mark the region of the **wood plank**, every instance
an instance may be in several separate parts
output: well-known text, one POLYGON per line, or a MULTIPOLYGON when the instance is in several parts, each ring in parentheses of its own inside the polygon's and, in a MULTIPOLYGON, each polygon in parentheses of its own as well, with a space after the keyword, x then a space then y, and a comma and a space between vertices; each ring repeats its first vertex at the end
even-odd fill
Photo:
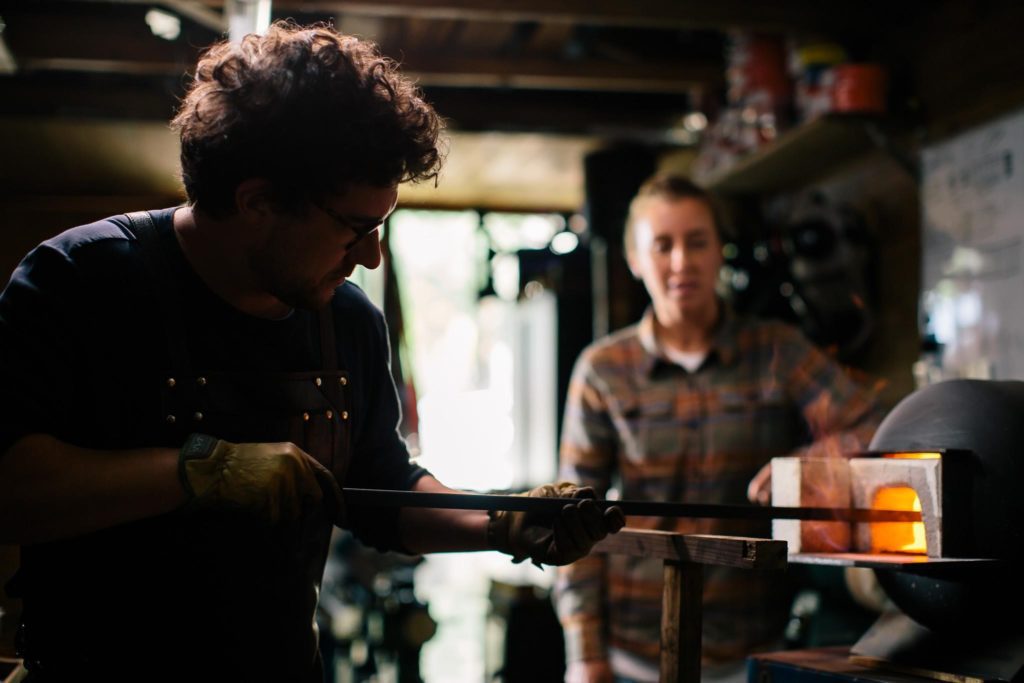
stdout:
POLYGON ((600 552, 705 564, 743 568, 780 569, 786 566, 786 542, 755 538, 689 534, 626 528, 616 534, 609 536, 595 546, 594 552, 600 552))
POLYGON ((453 57, 410 50, 404 50, 401 61, 404 74, 418 81, 421 86, 504 87, 630 92, 641 92, 685 94, 695 87, 713 87, 723 82, 723 67, 718 61, 698 61, 627 64, 603 60, 572 61, 559 59, 464 57, 453 57))
MULTIPOLYGON (((454 18, 471 20, 532 21, 685 29, 721 29, 744 28, 771 31, 788 31, 832 29, 847 30, 857 26, 870 27, 877 24, 877 15, 861 3, 851 1, 809 4, 801 0, 789 0, 766 3, 751 3, 744 0, 720 0, 710 3, 699 0, 639 0, 631 3, 618 0, 563 0, 557 3, 539 0, 274 0, 274 10, 343 13, 360 13, 389 16, 413 16, 433 18, 454 18)), ((222 5, 221 0, 207 0, 209 5, 222 5)), ((890 11, 902 19, 899 7, 890 11)), ((121 0, 136 2, 144 0, 121 0)))
POLYGON ((918 570, 931 569, 938 571, 948 570, 953 571, 959 569, 997 567, 1003 561, 992 558, 931 558, 925 555, 852 553, 796 553, 789 556, 788 561, 792 564, 810 564, 830 566, 859 567, 882 569, 914 569, 918 570))
POLYGON ((676 562, 667 560, 664 564, 663 574, 664 580, 661 627, 660 683, 700 683, 701 673, 703 566, 687 562, 676 562))
POLYGON ((756 670, 763 678, 770 678, 772 673, 796 675, 798 673, 803 674, 809 681, 812 677, 828 680, 856 681, 860 683, 926 683, 928 679, 924 679, 906 674, 869 668, 851 661, 848 646, 831 646, 820 648, 801 650, 780 651, 769 653, 755 653, 750 657, 756 670))

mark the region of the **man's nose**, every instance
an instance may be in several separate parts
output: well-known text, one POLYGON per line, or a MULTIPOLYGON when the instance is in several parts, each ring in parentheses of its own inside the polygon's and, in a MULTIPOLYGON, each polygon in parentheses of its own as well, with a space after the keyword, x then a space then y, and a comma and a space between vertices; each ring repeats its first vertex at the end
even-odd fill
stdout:
POLYGON ((378 233, 373 233, 358 242, 354 247, 352 255, 356 263, 370 270, 377 268, 380 264, 382 259, 381 245, 378 233))

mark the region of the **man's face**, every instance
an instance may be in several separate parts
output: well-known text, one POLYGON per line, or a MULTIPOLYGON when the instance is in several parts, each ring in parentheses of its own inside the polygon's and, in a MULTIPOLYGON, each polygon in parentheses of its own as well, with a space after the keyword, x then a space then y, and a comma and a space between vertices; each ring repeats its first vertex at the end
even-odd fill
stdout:
POLYGON ((330 196, 317 204, 310 206, 304 215, 282 215, 270 231, 266 240, 251 253, 250 263, 261 288, 292 307, 318 311, 330 301, 335 289, 343 283, 359 265, 373 270, 381 263, 379 227, 394 209, 397 201, 397 188, 354 183, 340 194, 330 196))
POLYGON ((712 213, 706 203, 697 199, 651 198, 642 208, 633 227, 633 252, 628 256, 631 271, 642 280, 652 300, 656 315, 662 324, 677 322, 690 313, 714 309, 716 297, 715 288, 723 261, 721 241, 718 237, 712 213))

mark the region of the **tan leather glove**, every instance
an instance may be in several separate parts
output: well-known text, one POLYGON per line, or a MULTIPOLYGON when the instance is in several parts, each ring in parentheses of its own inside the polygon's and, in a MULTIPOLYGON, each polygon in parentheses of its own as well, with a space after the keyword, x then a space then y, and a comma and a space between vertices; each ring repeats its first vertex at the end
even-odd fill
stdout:
POLYGON ((179 454, 179 477, 189 497, 187 505, 195 507, 210 505, 231 505, 252 511, 274 523, 293 521, 299 518, 311 507, 324 506, 328 519, 340 525, 344 508, 341 490, 333 475, 310 455, 291 443, 252 443, 236 444, 201 434, 191 434, 179 454))
POLYGON ((536 564, 563 565, 569 564, 587 555, 595 544, 611 533, 617 533, 625 524, 625 518, 620 508, 611 507, 603 511, 591 501, 595 496, 592 488, 579 486, 566 482, 539 486, 523 495, 534 497, 548 497, 567 498, 566 504, 556 516, 531 512, 507 511, 491 511, 487 532, 491 547, 512 556, 517 563, 529 558, 536 564))

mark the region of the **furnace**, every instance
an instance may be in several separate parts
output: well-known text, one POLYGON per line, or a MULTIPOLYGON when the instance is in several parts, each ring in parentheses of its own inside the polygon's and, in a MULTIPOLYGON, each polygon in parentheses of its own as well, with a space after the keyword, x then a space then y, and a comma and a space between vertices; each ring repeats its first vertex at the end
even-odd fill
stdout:
POLYGON ((790 554, 825 553, 857 553, 871 555, 912 555, 933 558, 967 558, 971 556, 968 513, 971 453, 959 450, 935 450, 919 452, 866 452, 847 457, 808 459, 792 457, 772 459, 772 502, 779 506, 920 511, 922 519, 916 522, 826 522, 776 519, 773 523, 773 538, 787 541, 790 554))
MULTIPOLYGON (((884 420, 866 452, 821 459, 777 458, 772 463, 773 506, 920 511, 921 521, 805 521, 777 518, 773 523, 773 538, 787 541, 790 563, 872 568, 897 609, 885 614, 838 662, 829 654, 816 653, 816 664, 805 662, 800 666, 862 679, 864 666, 961 683, 1024 680, 1024 630, 1020 618, 1024 597, 1019 568, 1024 560, 1024 455, 1024 382, 954 380, 927 387, 902 400, 884 420)), ((755 659, 763 674, 774 666, 793 666, 795 653, 755 659)))

